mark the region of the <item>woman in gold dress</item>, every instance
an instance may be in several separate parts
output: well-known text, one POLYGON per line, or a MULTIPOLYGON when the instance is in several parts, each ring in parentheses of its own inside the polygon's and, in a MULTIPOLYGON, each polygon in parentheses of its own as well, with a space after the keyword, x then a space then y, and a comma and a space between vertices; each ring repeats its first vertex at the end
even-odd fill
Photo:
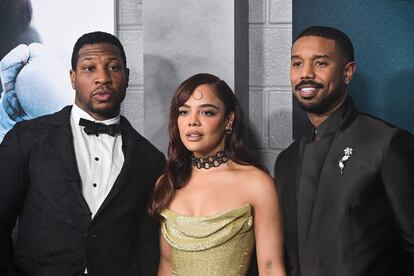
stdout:
POLYGON ((168 158, 165 173, 158 179, 150 208, 151 213, 161 218, 161 233, 160 238, 161 256, 158 275, 198 276, 202 275, 219 276, 246 275, 254 245, 256 249, 259 275, 285 275, 283 264, 283 244, 280 215, 275 186, 272 178, 251 160, 248 154, 245 142, 244 127, 241 111, 236 98, 228 85, 217 77, 209 74, 196 74, 182 83, 173 96, 170 109, 168 158))

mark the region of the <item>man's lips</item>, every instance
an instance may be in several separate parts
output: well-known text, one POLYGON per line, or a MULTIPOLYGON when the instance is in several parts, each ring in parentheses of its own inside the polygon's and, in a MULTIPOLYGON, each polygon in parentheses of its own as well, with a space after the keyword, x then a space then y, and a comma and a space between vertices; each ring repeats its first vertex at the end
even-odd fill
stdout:
POLYGON ((299 92, 302 97, 309 97, 314 95, 318 89, 319 88, 311 87, 303 87, 299 89, 299 92))
POLYGON ((314 96, 318 91, 319 89, 324 88, 324 85, 322 83, 318 83, 313 81, 303 81, 301 82, 295 86, 295 90, 299 92, 301 97, 303 97, 305 98, 314 96))
POLYGON ((113 91, 109 89, 101 89, 97 88, 92 94, 92 97, 98 101, 103 102, 108 101, 112 98, 113 94, 113 91))

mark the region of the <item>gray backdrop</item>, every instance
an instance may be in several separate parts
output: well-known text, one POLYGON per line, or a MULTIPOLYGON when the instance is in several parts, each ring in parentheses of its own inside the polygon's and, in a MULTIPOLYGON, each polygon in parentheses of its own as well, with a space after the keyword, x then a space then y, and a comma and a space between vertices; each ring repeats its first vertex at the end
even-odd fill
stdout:
POLYGON ((216 74, 228 82, 235 92, 242 104, 246 119, 250 126, 250 145, 270 170, 278 153, 292 141, 292 101, 289 82, 289 73, 292 20, 291 0, 149 0, 118 0, 117 5, 117 32, 126 49, 131 75, 130 86, 122 111, 132 122, 135 128, 166 153, 168 140, 167 133, 168 109, 171 97, 178 84, 190 76, 199 72, 207 72, 216 74))

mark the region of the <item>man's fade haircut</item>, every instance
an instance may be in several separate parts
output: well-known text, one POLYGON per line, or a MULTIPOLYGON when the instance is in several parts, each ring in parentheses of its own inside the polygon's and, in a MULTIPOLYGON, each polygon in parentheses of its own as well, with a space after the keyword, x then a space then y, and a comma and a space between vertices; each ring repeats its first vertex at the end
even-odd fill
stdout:
POLYGON ((311 26, 302 31, 297 37, 294 41, 295 42, 302 37, 313 36, 334 40, 339 47, 343 54, 347 62, 354 61, 354 50, 352 42, 350 38, 346 34, 339 30, 332 27, 322 26, 311 26))
POLYGON ((81 36, 76 42, 73 49, 71 60, 71 65, 73 70, 76 70, 79 54, 80 49, 84 46, 93 44, 102 43, 108 43, 116 46, 119 50, 124 63, 125 71, 127 67, 126 57, 124 49, 121 43, 118 38, 111 34, 105 32, 97 31, 93 32, 87 33, 81 36))

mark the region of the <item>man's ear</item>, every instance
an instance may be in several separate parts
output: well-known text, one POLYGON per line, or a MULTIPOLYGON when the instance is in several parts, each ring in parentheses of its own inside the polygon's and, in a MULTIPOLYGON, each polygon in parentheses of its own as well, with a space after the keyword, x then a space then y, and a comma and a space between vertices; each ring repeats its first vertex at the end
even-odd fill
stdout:
POLYGON ((76 71, 72 69, 70 71, 70 77, 72 88, 75 89, 76 73, 76 71))
POLYGON ((354 61, 350 61, 345 65, 344 76, 344 82, 348 85, 352 79, 356 69, 356 65, 354 61))

